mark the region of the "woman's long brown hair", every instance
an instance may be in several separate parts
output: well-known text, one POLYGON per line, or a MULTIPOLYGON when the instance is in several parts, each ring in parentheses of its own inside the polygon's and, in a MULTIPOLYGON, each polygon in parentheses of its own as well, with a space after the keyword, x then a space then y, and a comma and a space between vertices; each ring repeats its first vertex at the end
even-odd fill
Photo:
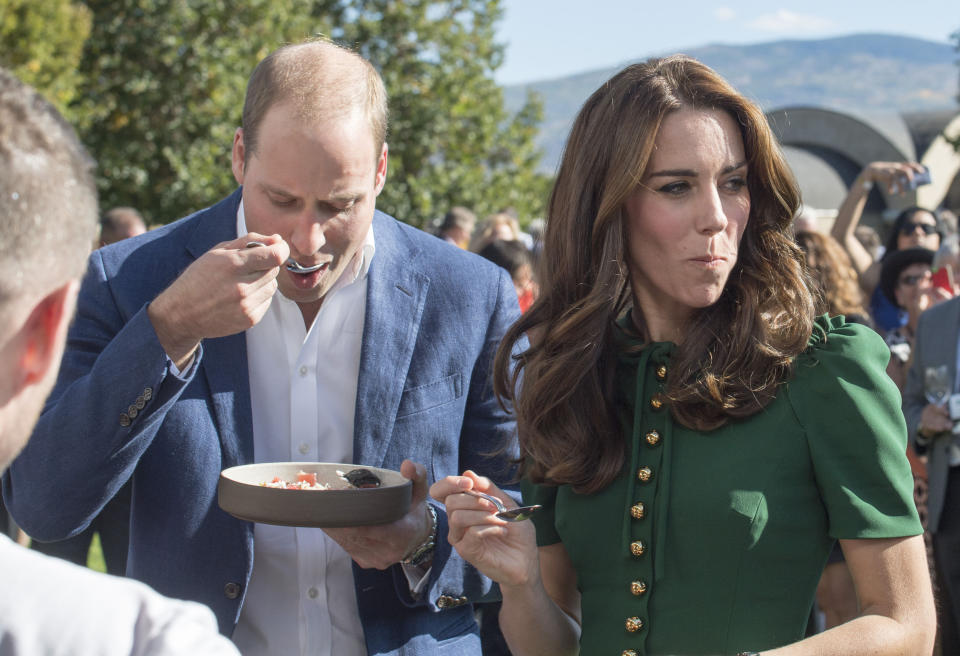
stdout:
MULTIPOLYGON (((540 271, 541 296, 508 332, 496 355, 494 386, 499 399, 515 409, 525 474, 533 481, 570 485, 579 492, 597 492, 620 473, 627 447, 612 399, 617 353, 612 339, 615 320, 632 307, 623 212, 625 200, 643 178, 661 122, 668 114, 683 108, 727 111, 740 127, 747 159, 751 210, 735 266, 719 301, 695 314, 675 351, 665 389, 672 415, 682 425, 701 430, 715 429, 731 419, 753 415, 768 404, 791 373, 793 358, 805 348, 812 330, 814 307, 805 277, 802 255, 792 240, 791 221, 799 205, 798 189, 761 111, 708 67, 686 56, 675 56, 630 66, 609 80, 587 100, 572 128, 549 202, 540 271), (530 337, 529 349, 514 356, 525 335, 530 337)), ((639 307, 633 307, 635 322, 644 325, 639 307)))

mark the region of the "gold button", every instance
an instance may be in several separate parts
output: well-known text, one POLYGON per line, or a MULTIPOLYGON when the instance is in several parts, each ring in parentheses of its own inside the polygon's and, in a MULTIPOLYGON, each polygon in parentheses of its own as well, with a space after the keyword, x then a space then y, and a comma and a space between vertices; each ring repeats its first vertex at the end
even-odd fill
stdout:
POLYGON ((661 399, 659 394, 652 396, 650 404, 653 409, 658 410, 662 407, 663 403, 661 399))
POLYGON ((664 365, 660 365, 656 371, 656 375, 659 380, 665 380, 667 375, 667 367, 664 365))
POLYGON ((647 590, 647 585, 644 581, 640 580, 636 580, 630 583, 630 589, 631 593, 635 596, 639 596, 644 594, 647 590))
POLYGON ((628 632, 634 633, 641 630, 644 625, 642 620, 638 617, 634 616, 626 619, 625 625, 628 632))
POLYGON ((645 435, 646 442, 651 446, 655 446, 659 443, 661 438, 659 432, 655 430, 652 430, 645 435))
POLYGON ((443 609, 453 607, 454 603, 454 599, 448 595, 440 595, 436 603, 438 608, 443 609))
POLYGON ((645 483, 650 481, 653 476, 653 471, 649 466, 645 466, 638 469, 637 476, 640 481, 645 483))
POLYGON ((635 519, 643 519, 645 515, 645 507, 642 502, 638 502, 632 506, 630 510, 631 516, 635 519))
POLYGON ((629 649, 625 650, 623 650, 621 656, 638 656, 638 654, 635 650, 629 649))
POLYGON ((630 543, 630 548, 632 555, 639 557, 643 555, 646 551, 646 547, 641 540, 637 540, 630 543))

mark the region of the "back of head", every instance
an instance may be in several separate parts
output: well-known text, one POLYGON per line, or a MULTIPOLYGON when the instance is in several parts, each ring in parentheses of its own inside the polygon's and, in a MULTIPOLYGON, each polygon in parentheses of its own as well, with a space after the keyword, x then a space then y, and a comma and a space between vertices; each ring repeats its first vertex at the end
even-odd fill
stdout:
POLYGON ((510 274, 512 278, 516 278, 517 274, 524 266, 532 268, 532 261, 530 253, 523 242, 515 240, 510 241, 497 239, 492 241, 480 250, 478 254, 504 269, 510 274))
POLYGON ((291 103, 304 121, 319 121, 345 117, 358 110, 363 112, 370 122, 377 150, 372 156, 377 157, 386 138, 387 124, 387 95, 382 79, 371 63, 356 53, 326 40, 318 39, 298 44, 284 46, 271 53, 256 66, 248 82, 242 118, 246 158, 255 153, 258 144, 259 128, 268 110, 275 104, 291 103))
POLYGON ((440 226, 440 231, 445 231, 453 229, 460 229, 466 231, 468 234, 472 232, 476 223, 476 217, 474 213, 466 207, 460 206, 454 206, 446 213, 440 226))
POLYGON ((48 102, 5 70, 0 69, 0 234, 5 243, 0 256, 0 319, 6 319, 6 314, 15 303, 36 301, 65 282, 81 277, 97 230, 97 194, 92 174, 94 163, 78 140, 73 129, 48 102))
POLYGON ((106 245, 144 233, 147 229, 145 221, 138 211, 131 207, 115 207, 104 213, 100 221, 100 245, 106 245))
POLYGON ((849 318, 867 317, 858 280, 858 275, 843 247, 831 236, 815 231, 799 231, 796 236, 797 243, 805 254, 808 268, 821 295, 824 303, 818 310, 827 312, 833 315, 843 315, 849 318))

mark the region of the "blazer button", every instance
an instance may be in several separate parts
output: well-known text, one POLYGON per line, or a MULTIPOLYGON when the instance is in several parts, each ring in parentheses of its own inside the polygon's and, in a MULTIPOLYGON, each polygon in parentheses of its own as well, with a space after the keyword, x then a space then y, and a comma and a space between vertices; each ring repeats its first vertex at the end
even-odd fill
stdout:
POLYGON ((146 403, 143 397, 141 396, 139 397, 138 397, 134 405, 138 410, 142 410, 145 407, 146 403))
POLYGON ((119 422, 122 427, 129 427, 131 424, 131 418, 125 413, 121 413, 120 417, 119 422))
POLYGON ((647 483, 652 479, 653 475, 653 470, 648 466, 643 466, 638 470, 637 475, 639 481, 643 483, 647 483))
POLYGON ((128 416, 132 419, 136 417, 137 416, 139 411, 138 410, 135 405, 130 405, 127 411, 128 416))
POLYGON ((451 596, 447 595, 440 595, 436 603, 437 607, 441 609, 449 608, 454 606, 455 600, 451 596))
POLYGON ((660 365, 656 371, 656 375, 658 379, 662 381, 666 379, 668 371, 666 365, 660 365))
POLYGON ((152 395, 153 391, 151 387, 146 387, 143 392, 143 398, 147 401, 149 401, 152 397, 152 395))
POLYGON ((643 519, 645 515, 645 506, 643 502, 638 502, 631 507, 630 512, 632 518, 637 519, 643 519))
POLYGON ((240 594, 241 588, 240 584, 233 582, 228 582, 224 587, 224 594, 226 598, 233 600, 238 598, 240 594))
POLYGON ((658 431, 652 430, 645 435, 646 442, 652 447, 657 445, 660 443, 661 437, 658 431))
POLYGON ((641 630, 644 625, 643 621, 638 617, 634 616, 626 619, 625 623, 625 627, 628 632, 634 633, 641 630))

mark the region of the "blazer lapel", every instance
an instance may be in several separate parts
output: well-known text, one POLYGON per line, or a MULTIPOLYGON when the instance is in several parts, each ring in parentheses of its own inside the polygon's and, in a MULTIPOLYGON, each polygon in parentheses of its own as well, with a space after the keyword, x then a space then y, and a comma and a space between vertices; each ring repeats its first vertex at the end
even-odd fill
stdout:
MULTIPOLYGON (((223 467, 253 463, 252 411, 251 407, 245 332, 233 335, 202 340, 203 356, 200 367, 209 387, 214 415, 221 444, 223 467)), ((242 189, 238 189, 227 198, 207 210, 187 244, 187 250, 195 260, 219 243, 236 238, 236 220, 242 189)))
POLYGON ((365 324, 363 330, 355 415, 354 456, 356 462, 376 466, 383 464, 388 444, 392 438, 394 424, 418 332, 430 279, 416 268, 416 250, 392 218, 377 212, 374 218, 376 250, 368 275, 365 324))

